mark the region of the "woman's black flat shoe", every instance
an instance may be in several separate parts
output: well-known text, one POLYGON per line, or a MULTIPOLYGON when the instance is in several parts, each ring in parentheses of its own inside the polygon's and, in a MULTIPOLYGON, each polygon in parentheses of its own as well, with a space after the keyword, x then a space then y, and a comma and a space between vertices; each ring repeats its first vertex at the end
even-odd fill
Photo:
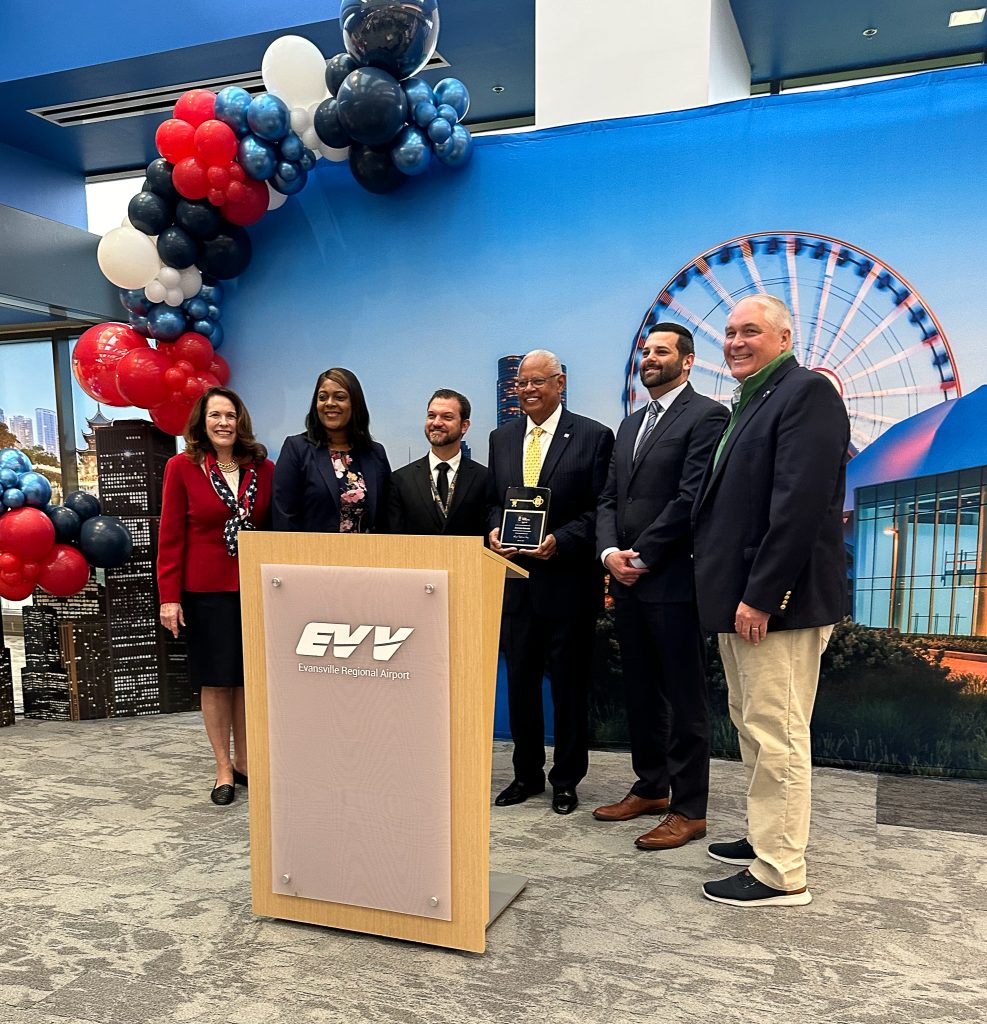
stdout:
POLYGON ((234 784, 246 787, 248 786, 248 776, 234 768, 233 773, 234 784))
POLYGON ((210 798, 214 804, 221 805, 228 805, 233 803, 235 798, 235 786, 230 784, 218 785, 211 791, 210 798))

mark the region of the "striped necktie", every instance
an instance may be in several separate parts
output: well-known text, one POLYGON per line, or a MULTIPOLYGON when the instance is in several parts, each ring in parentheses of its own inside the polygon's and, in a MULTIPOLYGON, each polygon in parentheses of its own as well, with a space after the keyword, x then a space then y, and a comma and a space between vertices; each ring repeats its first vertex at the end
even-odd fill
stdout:
POLYGON ((648 438, 656 426, 659 414, 663 409, 657 400, 652 400, 649 405, 644 432, 641 435, 634 452, 634 458, 635 460, 648 438))
POLYGON ((539 426, 534 426, 524 455, 523 472, 524 487, 537 487, 542 461, 540 438, 545 431, 539 426))

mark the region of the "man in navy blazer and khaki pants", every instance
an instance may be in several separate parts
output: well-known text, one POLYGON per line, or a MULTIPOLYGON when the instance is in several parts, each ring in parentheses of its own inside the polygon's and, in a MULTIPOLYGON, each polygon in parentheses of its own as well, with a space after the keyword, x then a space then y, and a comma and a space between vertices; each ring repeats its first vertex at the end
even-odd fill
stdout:
POLYGON ((495 799, 498 806, 517 804, 545 789, 545 749, 541 691, 543 674, 550 676, 555 716, 555 760, 548 777, 553 789, 553 810, 568 815, 578 804, 576 788, 588 769, 588 696, 596 618, 603 604, 602 569, 594 553, 596 499, 604 485, 614 439, 612 431, 601 423, 569 412, 560 404, 565 380, 558 357, 544 350, 530 351, 521 364, 517 383, 522 416, 491 432, 488 464, 490 549, 515 560, 530 574, 528 579, 506 582, 502 637, 507 666, 510 725, 514 744, 514 781, 495 799), (521 553, 500 543, 501 516, 507 488, 521 485, 547 487, 551 492, 546 537, 538 548, 521 553))
POLYGON ((831 380, 799 365, 792 352, 793 323, 785 303, 770 295, 754 295, 737 302, 727 320, 723 352, 728 366, 737 382, 730 422, 715 451, 694 512, 694 563, 700 619, 704 628, 717 634, 728 685, 730 714, 737 729, 747 781, 747 837, 709 846, 713 859, 746 867, 745 871, 703 886, 707 898, 738 907, 805 905, 812 900, 807 885, 805 854, 809 831, 811 776, 810 724, 822 656, 834 626, 845 614, 847 585, 842 516, 850 423, 841 397, 831 380))
POLYGON ((653 401, 620 424, 607 482, 598 504, 597 548, 609 574, 622 661, 633 769, 638 778, 624 799, 593 811, 598 821, 629 821, 643 814, 666 814, 658 826, 636 840, 638 849, 661 850, 679 847, 706 834, 710 738, 703 642, 695 607, 691 555, 691 513, 708 461, 729 416, 724 406, 695 392, 688 380, 695 359, 692 333, 676 323, 660 323, 651 327, 642 344, 639 374, 653 401))

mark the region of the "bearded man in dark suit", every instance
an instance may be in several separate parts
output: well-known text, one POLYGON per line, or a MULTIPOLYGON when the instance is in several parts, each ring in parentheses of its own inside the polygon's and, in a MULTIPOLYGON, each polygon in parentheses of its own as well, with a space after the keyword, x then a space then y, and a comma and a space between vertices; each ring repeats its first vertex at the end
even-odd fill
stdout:
POLYGON ((547 779, 553 788, 553 811, 569 815, 578 805, 576 788, 588 769, 588 697, 596 619, 603 605, 602 568, 595 556, 595 499, 604 486, 614 439, 612 430, 597 421, 571 413, 560 404, 566 380, 558 356, 545 350, 534 350, 522 360, 516 384, 522 416, 491 432, 488 467, 490 549, 514 560, 530 574, 527 580, 508 580, 505 591, 502 640, 507 666, 510 726, 514 743, 514 781, 495 799, 498 806, 517 804, 546 789, 542 678, 549 674, 554 706, 555 761, 547 779), (524 485, 547 488, 551 491, 544 539, 537 548, 520 551, 500 544, 500 527, 507 488, 524 485))
POLYGON ((439 389, 432 395, 427 408, 424 432, 431 446, 429 454, 392 473, 388 525, 390 533, 434 535, 486 536, 486 467, 462 456, 462 440, 470 426, 471 405, 464 395, 449 389, 439 389))

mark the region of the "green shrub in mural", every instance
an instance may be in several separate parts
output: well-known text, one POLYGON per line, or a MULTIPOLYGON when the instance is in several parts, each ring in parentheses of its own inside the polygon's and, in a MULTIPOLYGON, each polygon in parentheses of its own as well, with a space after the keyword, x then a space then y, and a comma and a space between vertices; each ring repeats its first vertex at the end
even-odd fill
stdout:
MULTIPOLYGON (((815 764, 926 775, 987 778, 987 685, 982 677, 952 672, 941 663, 946 649, 957 650, 957 638, 912 637, 860 625, 847 620, 837 625, 822 664, 820 684, 812 725, 815 764)), ((626 747, 627 739, 618 648, 614 635, 612 611, 607 611, 598 624, 597 660, 590 706, 594 744, 600 747, 626 747)), ((739 758, 736 734, 728 715, 726 682, 714 637, 707 644, 712 720, 713 756, 739 758)), ((983 641, 968 641, 962 648, 982 654, 983 641)))

